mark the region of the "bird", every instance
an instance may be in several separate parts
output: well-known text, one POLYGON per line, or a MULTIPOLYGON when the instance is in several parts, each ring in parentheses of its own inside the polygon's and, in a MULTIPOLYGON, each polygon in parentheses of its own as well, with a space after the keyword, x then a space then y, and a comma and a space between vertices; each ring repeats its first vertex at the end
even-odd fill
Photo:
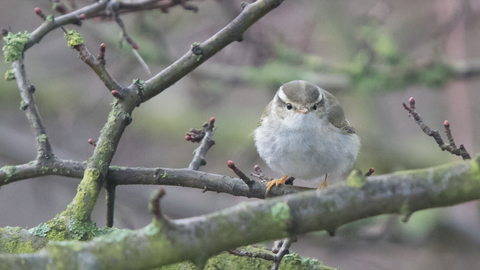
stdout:
POLYGON ((289 176, 304 180, 314 180, 326 176, 319 189, 327 187, 327 175, 332 174, 339 174, 353 167, 359 152, 360 140, 354 128, 346 118, 343 109, 337 100, 332 94, 312 83, 302 80, 295 80, 280 86, 273 99, 266 107, 262 115, 258 126, 254 131, 255 145, 260 156, 274 172, 283 173, 284 177, 267 182, 265 197, 274 185, 278 186, 285 183, 289 176))

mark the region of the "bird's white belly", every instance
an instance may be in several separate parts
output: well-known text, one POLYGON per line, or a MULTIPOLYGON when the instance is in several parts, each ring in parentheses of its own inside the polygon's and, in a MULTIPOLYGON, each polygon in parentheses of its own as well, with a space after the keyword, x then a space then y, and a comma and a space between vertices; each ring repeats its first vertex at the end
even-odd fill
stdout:
POLYGON ((341 134, 337 128, 330 124, 317 120, 315 125, 308 125, 304 123, 306 118, 296 119, 295 124, 291 125, 279 124, 266 128, 262 126, 258 127, 255 131, 255 136, 256 146, 262 159, 275 171, 304 180, 316 179, 326 174, 334 174, 343 172, 352 167, 357 157, 360 143, 357 135, 353 134, 345 135, 341 134))

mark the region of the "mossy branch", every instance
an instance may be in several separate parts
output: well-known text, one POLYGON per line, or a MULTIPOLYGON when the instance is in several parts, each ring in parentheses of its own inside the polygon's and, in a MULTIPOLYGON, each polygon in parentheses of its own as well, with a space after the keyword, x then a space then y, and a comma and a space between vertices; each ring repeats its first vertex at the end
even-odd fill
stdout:
POLYGON ((260 201, 244 203, 208 215, 178 220, 170 220, 168 224, 155 222, 142 229, 134 231, 118 230, 88 242, 55 242, 47 244, 45 249, 36 254, 10 255, 0 255, 4 269, 14 269, 22 261, 28 265, 39 260, 52 267, 59 264, 68 265, 72 269, 89 266, 99 269, 147 269, 186 260, 194 261, 199 257, 211 256, 222 251, 249 244, 322 230, 333 232, 341 225, 361 219, 384 214, 397 214, 409 216, 415 211, 436 207, 448 206, 480 199, 480 156, 473 160, 452 163, 430 168, 392 173, 385 175, 368 177, 365 184, 360 188, 341 184, 318 190, 306 192, 260 201), (111 257, 118 258, 111 261, 111 257))

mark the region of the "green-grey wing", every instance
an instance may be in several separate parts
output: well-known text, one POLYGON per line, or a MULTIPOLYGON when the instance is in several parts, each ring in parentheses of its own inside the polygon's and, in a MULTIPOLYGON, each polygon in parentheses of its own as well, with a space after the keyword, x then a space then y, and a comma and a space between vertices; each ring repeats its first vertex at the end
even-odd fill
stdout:
POLYGON ((329 123, 342 130, 340 132, 345 135, 350 134, 355 134, 355 130, 354 128, 346 118, 344 114, 342 107, 338 104, 337 100, 336 104, 332 104, 327 112, 328 119, 329 123))

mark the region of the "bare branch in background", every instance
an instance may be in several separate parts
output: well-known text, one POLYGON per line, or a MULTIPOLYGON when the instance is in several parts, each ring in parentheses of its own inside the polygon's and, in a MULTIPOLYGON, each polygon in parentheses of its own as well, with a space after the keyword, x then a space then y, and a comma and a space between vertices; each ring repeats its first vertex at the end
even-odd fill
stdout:
POLYGON ((449 141, 449 144, 444 143, 444 142, 437 130, 433 130, 428 127, 423 121, 419 114, 415 111, 415 100, 412 96, 409 100, 409 107, 404 103, 402 103, 404 107, 409 113, 409 117, 415 120, 425 134, 434 138, 437 143, 442 151, 447 151, 454 155, 461 156, 464 160, 471 159, 470 155, 466 150, 463 144, 462 144, 457 148, 452 137, 450 129, 450 124, 446 119, 444 124, 446 131, 447 137, 449 141))

